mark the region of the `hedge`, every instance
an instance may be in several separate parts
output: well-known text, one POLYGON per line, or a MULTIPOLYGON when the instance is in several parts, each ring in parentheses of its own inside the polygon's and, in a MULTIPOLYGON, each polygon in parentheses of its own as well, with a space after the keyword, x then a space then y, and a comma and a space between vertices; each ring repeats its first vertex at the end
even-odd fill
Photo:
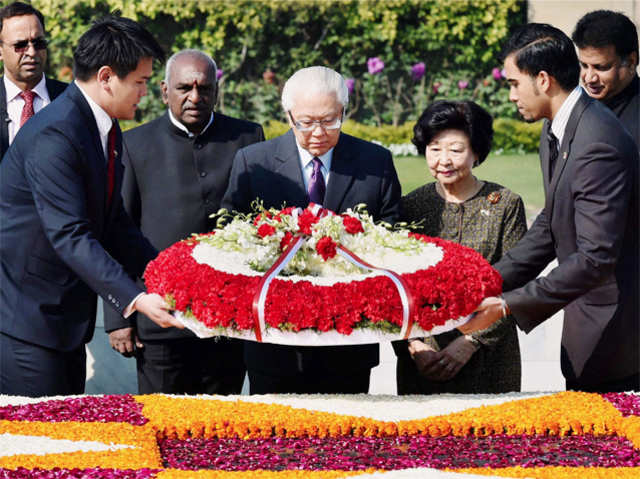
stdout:
MULTIPOLYGON (((383 123, 401 125, 412 120, 438 95, 472 97, 475 84, 499 65, 498 58, 502 44, 512 28, 526 21, 526 3, 522 0, 233 0, 32 0, 32 4, 45 14, 50 41, 48 73, 63 80, 71 80, 72 49, 93 18, 116 10, 143 23, 159 40, 168 53, 185 48, 199 48, 211 54, 222 70, 218 109, 224 113, 264 123, 271 119, 284 119, 279 103, 279 93, 285 80, 299 68, 318 64, 328 66, 355 80, 355 88, 349 110, 352 119, 364 124, 383 123), (367 68, 367 59, 378 57, 385 65, 381 72, 372 75, 367 68), (412 66, 424 65, 419 78, 412 66)), ((157 68, 150 84, 150 94, 140 103, 136 119, 145 122, 165 110, 159 92, 159 83, 163 76, 162 68, 157 68)))
MULTIPOLYGON (((494 121, 494 134, 492 151, 496 153, 501 152, 537 152, 543 122, 528 123, 518 120, 497 117, 494 121)), ((410 144, 413 136, 413 127, 415 123, 411 122, 395 127, 387 125, 380 127, 365 125, 349 120, 343 126, 341 130, 348 134, 371 141, 376 141, 385 145, 410 144)), ((267 139, 278 136, 286 132, 289 128, 287 123, 271 120, 263 125, 267 139)))

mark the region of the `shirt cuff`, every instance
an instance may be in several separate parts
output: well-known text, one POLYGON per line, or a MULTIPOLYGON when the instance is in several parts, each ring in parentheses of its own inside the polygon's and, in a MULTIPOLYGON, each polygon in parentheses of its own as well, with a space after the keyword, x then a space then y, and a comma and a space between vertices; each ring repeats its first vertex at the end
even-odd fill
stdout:
POLYGON ((138 299, 146 293, 143 292, 139 294, 138 294, 125 309, 123 313, 123 316, 126 320, 132 314, 136 311, 135 308, 135 304, 138 299))

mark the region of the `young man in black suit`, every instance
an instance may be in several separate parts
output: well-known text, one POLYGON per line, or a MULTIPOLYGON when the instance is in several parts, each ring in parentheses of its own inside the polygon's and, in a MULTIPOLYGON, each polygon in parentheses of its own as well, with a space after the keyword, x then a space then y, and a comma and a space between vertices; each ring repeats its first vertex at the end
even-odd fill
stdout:
MULTIPOLYGON (((280 137, 240 149, 234 160, 228 187, 221 205, 229 210, 248 212, 252 201, 258 197, 266 208, 286 206, 306 207, 310 201, 340 213, 363 202, 375 220, 383 220, 393 224, 399 217, 400 186, 390 152, 381 146, 341 133, 340 128, 348 102, 348 91, 343 76, 328 68, 316 66, 299 70, 285 84, 282 94, 282 104, 292 129, 280 137)), ((281 346, 247 341, 245 345, 245 359, 249 375, 251 393, 368 393, 370 370, 379 363, 379 345, 316 347, 281 346)))
POLYGON ((68 84, 44 76, 47 57, 47 41, 45 35, 45 22, 43 14, 30 5, 20 2, 14 2, 0 9, 0 59, 3 63, 4 73, 0 80, 0 161, 23 123, 63 92, 68 84))
POLYGON ((528 332, 560 310, 564 308, 564 324, 562 338, 561 365, 568 389, 595 391, 640 390, 640 359, 639 262, 638 151, 632 138, 609 109, 590 97, 578 86, 579 68, 574 46, 563 32, 547 24, 529 24, 516 31, 506 44, 504 66, 510 87, 510 97, 526 121, 546 119, 541 138, 540 155, 545 193, 545 207, 523 239, 494 266, 504 278, 504 298, 486 298, 480 306, 477 316, 461 329, 466 333, 486 326, 511 311, 521 329, 528 332), (545 277, 536 278, 546 265, 556 257, 559 264, 545 277))
MULTIPOLYGON (((264 140, 263 130, 258 124, 229 117, 213 111, 217 95, 217 66, 211 57, 197 50, 183 50, 173 55, 167 62, 165 79, 162 83, 162 96, 169 109, 163 116, 125 133, 123 161, 125 168, 122 192, 125 208, 144 234, 159 251, 195 233, 203 233, 215 229, 215 222, 208 216, 218 211, 223 194, 226 189, 233 159, 239 148, 264 140)), ((242 344, 239 340, 224 338, 199 339, 188 330, 164 329, 142 315, 134 315, 127 320, 113 310, 105 310, 105 327, 109 334, 112 347, 126 356, 136 353, 139 393, 240 394, 245 374, 242 344)))
POLYGON ((123 169, 120 161, 121 135, 116 118, 132 119, 140 98, 146 94, 146 83, 151 75, 153 58, 162 58, 163 52, 153 37, 135 21, 119 17, 108 17, 95 23, 80 39, 74 54, 75 81, 49 106, 25 124, 0 165, 0 352, 0 392, 4 394, 35 396, 80 394, 84 391, 86 359, 85 345, 92 337, 95 324, 96 293, 120 313, 127 316, 136 311, 142 312, 164 327, 181 325, 166 311, 167 306, 159 295, 146 294, 130 277, 139 275, 157 252, 141 234, 124 210, 120 194, 123 169))
POLYGON ((640 147, 640 79, 637 73, 638 59, 638 37, 636 27, 631 20, 622 13, 605 10, 597 10, 587 14, 578 21, 572 36, 573 42, 577 45, 581 72, 581 80, 586 92, 593 98, 600 100, 616 114, 640 147))

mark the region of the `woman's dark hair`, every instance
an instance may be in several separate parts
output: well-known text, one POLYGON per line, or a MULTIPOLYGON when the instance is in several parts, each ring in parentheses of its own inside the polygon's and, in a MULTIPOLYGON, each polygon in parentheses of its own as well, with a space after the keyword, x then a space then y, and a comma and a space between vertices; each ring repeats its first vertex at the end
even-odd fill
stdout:
POLYGON ((545 71, 554 78, 563 90, 571 91, 578 85, 580 69, 575 48, 570 38, 560 30, 548 24, 530 23, 519 27, 508 40, 502 52, 503 60, 513 54, 514 62, 519 70, 533 77, 537 76, 540 71, 545 71))
POLYGON ((588 13, 579 20, 572 35, 572 38, 577 47, 581 49, 589 47, 599 48, 614 45, 616 53, 621 59, 625 59, 633 52, 638 53, 638 37, 637 30, 633 22, 623 14, 607 10, 598 10, 588 13))
POLYGON ((414 136, 412 140, 420 154, 424 156, 427 146, 438 133, 450 129, 462 131, 468 136, 473 152, 478 156, 478 165, 485 160, 491 149, 493 134, 493 118, 487 111, 472 101, 459 101, 439 100, 427 107, 418 120, 414 128, 414 136))
POLYGON ((119 78, 123 78, 136 69, 141 59, 146 58, 153 58, 159 60, 164 60, 164 52, 153 36, 143 27, 139 23, 127 18, 116 16, 107 16, 94 22, 89 30, 82 35, 74 52, 74 76, 85 82, 103 66, 110 66, 119 78))

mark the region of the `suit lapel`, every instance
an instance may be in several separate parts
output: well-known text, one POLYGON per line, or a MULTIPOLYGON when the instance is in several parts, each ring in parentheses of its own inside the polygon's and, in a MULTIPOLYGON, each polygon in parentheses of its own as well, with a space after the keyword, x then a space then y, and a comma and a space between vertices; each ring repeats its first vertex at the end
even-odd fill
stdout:
POLYGON ((340 207, 345 196, 355 178, 354 163, 352 160, 352 152, 346 136, 341 133, 339 140, 334 150, 332 160, 331 169, 323 206, 337 213, 341 211, 340 207))
MULTIPOLYGON (((583 93, 578 100, 572 111, 564 131, 562 142, 560 146, 558 156, 554 170, 554 174, 547 192, 548 197, 548 201, 550 205, 549 214, 553 211, 553 203, 555 199, 555 192, 564 169, 570 156, 571 148, 575 133, 581 117, 591 100, 583 93)), ((548 163, 547 170, 548 172, 548 163)))
MULTIPOLYGON (((93 148, 93 152, 87 150, 87 160, 94 169, 99 178, 98 183, 102 188, 94 193, 101 196, 102 200, 101 203, 104 209, 102 213, 103 217, 107 214, 106 208, 107 202, 107 163, 101 141, 100 136, 95 117, 88 103, 83 94, 73 82, 67 88, 65 93, 76 106, 82 115, 88 130, 89 141, 93 148)), ((121 135, 117 135, 120 150, 118 150, 118 143, 115 151, 121 151, 121 135)))
POLYGON ((9 119, 7 109, 6 92, 4 84, 4 80, 2 76, 0 76, 0 154, 0 160, 2 159, 1 154, 2 156, 9 146, 9 138, 8 127, 9 119))
POLYGON ((304 186, 304 182, 300 165, 299 155, 293 132, 291 130, 282 137, 277 146, 273 160, 273 170, 276 174, 281 175, 284 183, 282 190, 275 192, 276 195, 283 196, 288 206, 305 206, 309 203, 308 195, 304 186))
POLYGON ((541 164, 541 168, 543 177, 543 185, 546 199, 549 191, 549 146, 547 139, 548 132, 550 127, 550 122, 546 119, 541 132, 539 152, 541 164))
POLYGON ((85 120, 85 124, 87 125, 89 135, 94 148, 96 157, 102 160, 98 162, 106 172, 106 161, 104 158, 104 153, 95 117, 88 103, 80 89, 73 82, 66 90, 67 94, 82 114, 85 120))
POLYGON ((47 77, 45 77, 46 86, 49 97, 51 101, 58 97, 65 89, 67 85, 64 83, 55 81, 47 77))

